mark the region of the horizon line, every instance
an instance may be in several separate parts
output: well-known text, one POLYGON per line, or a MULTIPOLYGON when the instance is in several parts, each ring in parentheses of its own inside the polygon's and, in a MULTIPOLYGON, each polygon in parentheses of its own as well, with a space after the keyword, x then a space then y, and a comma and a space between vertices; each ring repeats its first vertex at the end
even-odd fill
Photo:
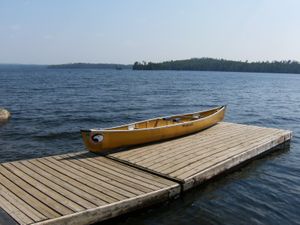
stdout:
POLYGON ((192 58, 176 59, 172 59, 164 60, 157 62, 152 61, 140 60, 141 61, 135 60, 134 62, 130 63, 125 63, 105 62, 89 62, 79 61, 75 62, 55 63, 41 63, 43 64, 37 63, 20 63, 14 62, 4 63, 0 62, 0 65, 10 65, 29 66, 42 66, 57 65, 72 64, 76 64, 80 63, 85 64, 106 64, 125 65, 132 65, 136 62, 144 62, 148 63, 150 62, 155 63, 159 63, 173 61, 178 61, 185 60, 209 58, 209 59, 224 60, 230 61, 245 62, 251 63, 260 62, 273 62, 278 61, 276 62, 285 61, 294 61, 300 63, 300 61, 295 59, 283 59, 279 60, 275 59, 271 60, 245 60, 231 59, 212 57, 190 57, 192 58))

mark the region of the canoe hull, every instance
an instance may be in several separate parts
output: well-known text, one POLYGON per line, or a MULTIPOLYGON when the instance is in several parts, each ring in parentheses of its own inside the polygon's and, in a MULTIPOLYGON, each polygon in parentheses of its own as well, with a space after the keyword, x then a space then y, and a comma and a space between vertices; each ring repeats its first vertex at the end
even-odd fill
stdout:
POLYGON ((93 130, 81 131, 83 140, 86 146, 90 151, 95 152, 100 152, 106 150, 136 145, 159 141, 165 140, 197 132, 207 128, 214 125, 219 122, 223 120, 225 113, 225 106, 219 108, 215 113, 207 117, 188 122, 175 124, 176 125, 165 126, 154 128, 145 129, 127 130, 93 130), (101 135, 101 141, 97 143, 92 138, 98 135, 101 135))

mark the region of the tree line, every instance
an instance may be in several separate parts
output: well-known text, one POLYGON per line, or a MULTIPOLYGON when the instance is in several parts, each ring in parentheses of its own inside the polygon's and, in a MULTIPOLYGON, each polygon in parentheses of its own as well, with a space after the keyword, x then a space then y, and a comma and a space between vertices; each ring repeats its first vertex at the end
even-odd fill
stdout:
POLYGON ((257 62, 239 61, 227 60, 223 59, 203 58, 192 58, 192 59, 169 61, 162 62, 158 63, 148 62, 135 62, 133 66, 133 70, 182 70, 205 71, 217 71, 240 72, 254 72, 277 73, 300 73, 300 63, 296 61, 289 60, 277 61, 261 61, 257 62))

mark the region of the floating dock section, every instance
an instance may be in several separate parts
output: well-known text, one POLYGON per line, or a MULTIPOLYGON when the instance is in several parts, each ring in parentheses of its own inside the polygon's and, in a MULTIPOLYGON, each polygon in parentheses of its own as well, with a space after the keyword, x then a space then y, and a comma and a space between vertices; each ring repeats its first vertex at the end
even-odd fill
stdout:
POLYGON ((126 151, 117 152, 102 156, 86 152, 81 152, 41 158, 4 163, 0 164, 0 224, 22 224, 77 225, 90 224, 112 218, 131 211, 152 205, 173 198, 183 192, 215 176, 257 156, 291 139, 291 131, 222 122, 204 131, 180 138, 164 142, 133 148, 126 151))

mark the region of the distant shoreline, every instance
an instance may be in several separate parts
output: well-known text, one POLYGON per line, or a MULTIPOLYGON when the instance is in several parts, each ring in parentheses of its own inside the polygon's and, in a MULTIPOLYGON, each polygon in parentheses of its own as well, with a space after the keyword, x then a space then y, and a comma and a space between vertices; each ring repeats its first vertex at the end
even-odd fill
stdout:
POLYGON ((71 63, 69 64, 50 65, 47 66, 47 68, 52 69, 114 69, 118 70, 127 69, 132 69, 132 65, 119 64, 115 64, 97 63, 71 63))
POLYGON ((284 61, 271 61, 273 62, 265 61, 261 62, 235 61, 222 59, 204 58, 192 58, 192 59, 168 61, 158 63, 146 62, 141 63, 136 61, 133 66, 133 70, 166 70, 189 71, 205 71, 228 72, 243 72, 266 73, 287 73, 300 74, 300 62, 288 60, 284 61))
POLYGON ((179 60, 174 60, 156 63, 150 62, 135 62, 133 65, 129 64, 103 63, 72 63, 52 65, 19 64, 0 64, 0 69, 39 69, 43 68, 50 69, 103 69, 124 70, 122 69, 131 70, 158 70, 165 71, 163 70, 184 71, 196 71, 219 72, 231 72, 266 73, 277 73, 300 74, 300 63, 297 61, 286 60, 284 61, 263 61, 259 62, 237 61, 221 59, 205 58, 191 58, 193 59, 179 60))

